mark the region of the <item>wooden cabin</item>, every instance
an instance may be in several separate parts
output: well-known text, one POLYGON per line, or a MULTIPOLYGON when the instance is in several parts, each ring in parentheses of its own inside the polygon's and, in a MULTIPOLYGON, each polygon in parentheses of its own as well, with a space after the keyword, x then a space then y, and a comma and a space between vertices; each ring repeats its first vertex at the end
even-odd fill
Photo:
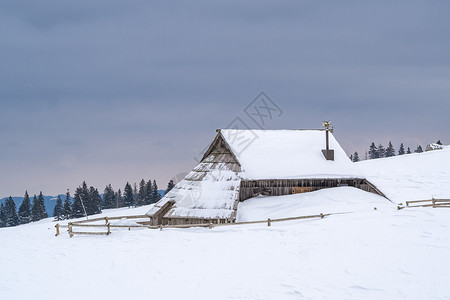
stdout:
POLYGON ((351 186, 386 197, 385 195, 366 179, 356 165, 350 161, 342 148, 330 132, 327 136, 324 130, 242 130, 225 129, 217 130, 217 134, 198 165, 147 213, 151 219, 152 225, 168 225, 231 222, 235 221, 239 202, 259 195, 274 196, 310 192, 321 189, 343 186, 351 186), (328 155, 330 151, 334 152, 331 160, 328 155), (331 148, 324 151, 325 144, 331 148), (326 144, 326 135, 329 139, 326 144))

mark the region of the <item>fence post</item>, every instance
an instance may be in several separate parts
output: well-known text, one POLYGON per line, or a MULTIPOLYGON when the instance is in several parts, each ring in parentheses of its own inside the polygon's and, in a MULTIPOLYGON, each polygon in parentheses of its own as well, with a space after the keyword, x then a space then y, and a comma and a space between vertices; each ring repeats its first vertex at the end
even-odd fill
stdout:
POLYGON ((324 216, 323 213, 320 213, 320 216, 323 220, 324 216))
POLYGON ((70 223, 72 222, 68 223, 68 229, 70 238, 74 237, 73 236, 72 229, 72 223, 70 223))
POLYGON ((57 237, 60 233, 59 229, 59 225, 58 222, 55 226, 56 228, 56 232, 55 236, 57 237))
POLYGON ((271 226, 271 220, 272 219, 268 218, 268 226, 271 226))
POLYGON ((107 231, 108 229, 107 234, 108 235, 112 234, 111 233, 110 228, 110 224, 108 221, 107 226, 107 231))
POLYGON ((108 217, 106 215, 105 219, 105 223, 107 226, 108 222, 108 217))

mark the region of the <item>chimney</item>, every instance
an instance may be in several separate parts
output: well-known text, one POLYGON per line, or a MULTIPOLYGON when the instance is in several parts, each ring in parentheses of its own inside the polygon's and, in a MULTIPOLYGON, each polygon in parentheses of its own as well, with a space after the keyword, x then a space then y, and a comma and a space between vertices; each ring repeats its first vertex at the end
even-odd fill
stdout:
POLYGON ((334 150, 330 149, 329 148, 329 132, 333 132, 333 126, 331 125, 331 121, 323 121, 323 127, 325 128, 326 138, 326 149, 323 149, 322 152, 327 161, 328 160, 334 161, 334 150))

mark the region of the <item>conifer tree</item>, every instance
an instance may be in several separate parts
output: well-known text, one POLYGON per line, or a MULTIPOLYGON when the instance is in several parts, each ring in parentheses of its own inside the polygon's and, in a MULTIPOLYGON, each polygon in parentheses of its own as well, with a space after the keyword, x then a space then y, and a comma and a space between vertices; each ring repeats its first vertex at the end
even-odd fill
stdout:
POLYGON ((42 191, 41 191, 38 197, 40 208, 40 212, 41 216, 40 219, 43 219, 48 217, 48 215, 46 211, 44 196, 43 197, 42 191))
POLYGON ((85 214, 82 201, 82 194, 83 192, 81 187, 79 187, 75 190, 74 197, 74 201, 72 207, 72 218, 79 218, 85 216, 85 214))
POLYGON ((91 198, 90 200, 89 190, 85 181, 84 180, 82 184, 79 188, 80 203, 81 201, 83 207, 84 204, 84 208, 82 207, 85 211, 85 214, 88 215, 92 215, 93 213, 93 205, 94 204, 90 203, 91 198))
POLYGON ((63 219, 63 205, 61 197, 58 195, 55 206, 53 212, 53 216, 56 221, 64 220, 63 219))
POLYGON ((404 155, 406 153, 404 147, 403 143, 401 143, 400 146, 398 153, 398 155, 404 155))
POLYGON ((374 159, 379 158, 379 153, 377 148, 373 142, 372 142, 371 146, 370 144, 368 155, 369 153, 369 159, 374 159))
POLYGON ((353 155, 353 162, 359 162, 360 161, 358 152, 355 151, 353 155))
POLYGON ((145 204, 147 205, 152 203, 153 199, 152 181, 150 179, 146 184, 146 191, 145 204))
POLYGON ((116 208, 123 207, 123 199, 122 194, 120 188, 115 194, 115 198, 116 208))
POLYGON ((175 185, 173 180, 170 180, 167 186, 166 190, 164 194, 165 195, 172 190, 175 185))
POLYGON ((439 139, 436 143, 436 144, 441 145, 442 145, 441 141, 439 139))
POLYGON ((422 153, 423 151, 422 147, 419 145, 415 151, 413 152, 418 153, 422 153))
POLYGON ((138 198, 138 190, 137 185, 135 182, 133 185, 133 205, 136 206, 137 206, 138 198))
POLYGON ((28 191, 26 191, 21 205, 20 205, 18 213, 19 221, 20 224, 25 224, 31 222, 32 218, 31 217, 31 204, 29 196, 27 192, 28 191))
POLYGON ((386 157, 386 153, 385 153, 386 151, 383 145, 381 144, 379 144, 377 148, 378 150, 377 149, 378 154, 378 158, 382 158, 386 157))
POLYGON ((353 155, 352 153, 349 157, 350 160, 353 161, 353 155))
POLYGON ((5 224, 6 227, 10 227, 19 225, 19 219, 17 214, 15 202, 13 200, 11 196, 5 201, 5 206, 4 208, 6 217, 5 224))
POLYGON ((142 179, 139 184, 139 189, 137 199, 137 206, 141 206, 146 204, 146 195, 147 191, 146 190, 146 182, 142 179))
POLYGON ((72 204, 70 198, 70 194, 69 190, 67 190, 66 197, 64 202, 63 211, 63 216, 65 220, 72 218, 72 204))
POLYGON ((158 187, 156 181, 157 180, 153 180, 152 187, 152 203, 156 203, 157 202, 161 199, 161 196, 158 191, 158 187))
POLYGON ((36 195, 34 195, 32 205, 31 213, 32 221, 35 222, 40 220, 42 215, 41 211, 41 207, 36 195))
POLYGON ((386 147, 385 153, 385 157, 391 157, 395 156, 395 150, 390 140, 387 149, 386 147))
POLYGON ((110 184, 106 186, 103 195, 102 204, 102 208, 107 209, 113 208, 116 207, 115 198, 115 194, 111 184, 110 184))
POLYGON ((134 200, 133 190, 130 184, 127 182, 125 187, 124 190, 124 200, 123 198, 124 206, 132 207, 134 200))
POLYGON ((101 213, 101 197, 97 189, 92 186, 91 186, 89 190, 89 200, 91 207, 91 214, 97 214, 101 213))
POLYGON ((0 227, 5 227, 6 225, 6 213, 4 203, 1 203, 0 206, 0 227))
POLYGON ((406 153, 407 154, 411 154, 411 151, 409 147, 408 146, 406 153))

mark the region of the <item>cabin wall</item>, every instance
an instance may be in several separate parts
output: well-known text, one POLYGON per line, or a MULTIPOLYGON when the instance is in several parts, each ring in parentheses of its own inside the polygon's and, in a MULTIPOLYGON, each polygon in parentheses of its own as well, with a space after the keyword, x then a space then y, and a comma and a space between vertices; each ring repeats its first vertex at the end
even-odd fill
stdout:
POLYGON ((358 188, 368 192, 371 192, 386 197, 365 179, 284 179, 282 180, 241 180, 239 199, 241 201, 260 195, 273 196, 288 195, 299 192, 315 191, 326 188, 331 188, 341 186, 349 186, 358 188))
POLYGON ((164 220, 163 216, 173 207, 174 203, 174 201, 168 201, 162 206, 160 210, 155 213, 151 218, 152 225, 156 226, 157 225, 167 225, 166 220, 164 220))

